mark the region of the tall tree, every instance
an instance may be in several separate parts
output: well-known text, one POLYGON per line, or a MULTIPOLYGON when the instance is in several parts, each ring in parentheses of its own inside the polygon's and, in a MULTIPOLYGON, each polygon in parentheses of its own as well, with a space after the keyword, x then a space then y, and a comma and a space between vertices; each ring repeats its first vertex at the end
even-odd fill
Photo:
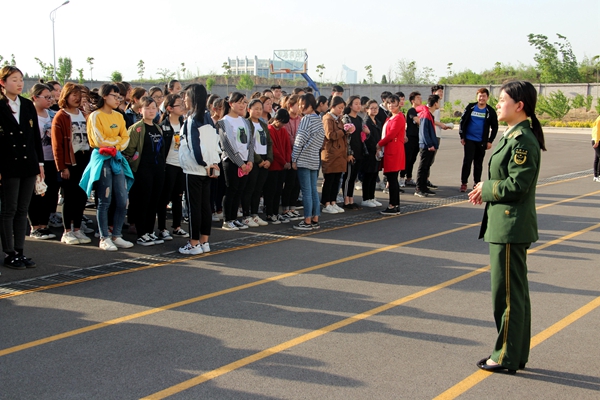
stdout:
POLYGON ((76 69, 76 70, 78 74, 78 82, 79 84, 83 84, 84 82, 84 76, 83 74, 84 68, 79 68, 81 69, 76 69))
POLYGON ((60 83, 62 87, 67 80, 71 79, 72 71, 72 62, 70 58, 66 57, 64 58, 60 57, 58 61, 58 65, 56 73, 57 79, 60 83))
POLYGON ((547 36, 539 34, 528 34, 528 40, 529 44, 536 48, 537 52, 533 57, 540 72, 540 81, 543 83, 573 83, 581 81, 577 62, 570 43, 565 36, 557 33, 558 41, 550 43, 547 36))
POLYGON ((36 57, 35 56, 35 60, 38 64, 41 70, 40 77, 41 79, 48 80, 52 80, 54 74, 53 73, 54 70, 52 65, 44 63, 43 61, 36 57))
POLYGON ((230 65, 226 62, 224 62, 222 66, 222 67, 225 71, 225 77, 226 81, 227 91, 229 94, 229 87, 228 89, 229 83, 229 79, 232 75, 232 69, 230 65))
POLYGON ((143 76, 145 71, 145 63, 143 60, 139 60, 138 65, 137 63, 138 71, 137 71, 141 82, 143 80, 143 76))
POLYGON ((93 81, 93 76, 92 71, 93 69, 94 57, 88 57, 86 60, 87 64, 88 62, 90 73, 90 81, 93 81))
POLYGON ((386 75, 384 75, 386 74, 382 75, 381 84, 387 84, 388 82, 386 75))
POLYGON ((254 86, 254 82, 250 76, 251 75, 246 74, 242 75, 241 75, 237 85, 236 84, 236 88, 239 90, 244 90, 246 91, 246 95, 248 95, 248 91, 252 90, 254 86))

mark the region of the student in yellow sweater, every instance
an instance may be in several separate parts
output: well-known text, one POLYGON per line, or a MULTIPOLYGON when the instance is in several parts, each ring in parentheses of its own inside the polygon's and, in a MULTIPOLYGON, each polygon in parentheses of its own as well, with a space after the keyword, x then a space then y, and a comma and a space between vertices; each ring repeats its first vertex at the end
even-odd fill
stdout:
POLYGON ((594 174, 593 182, 600 182, 600 148, 599 144, 600 136, 600 115, 595 121, 592 130, 592 146, 595 152, 594 162, 593 166, 594 174))
POLYGON ((85 176, 92 176, 89 181, 96 181, 96 195, 98 199, 97 217, 100 236, 99 248, 109 251, 115 251, 119 248, 131 248, 133 244, 123 239, 121 232, 125 217, 129 183, 127 182, 126 175, 132 175, 129 167, 121 152, 129 145, 129 137, 123 116, 118 112, 114 111, 123 99, 120 94, 117 86, 110 84, 103 84, 100 89, 96 98, 92 99, 96 110, 89 115, 87 126, 88 138, 90 145, 94 149, 90 163, 87 169, 91 172, 85 176), (108 228, 108 209, 114 195, 116 206, 113 222, 113 229, 111 233, 108 228))

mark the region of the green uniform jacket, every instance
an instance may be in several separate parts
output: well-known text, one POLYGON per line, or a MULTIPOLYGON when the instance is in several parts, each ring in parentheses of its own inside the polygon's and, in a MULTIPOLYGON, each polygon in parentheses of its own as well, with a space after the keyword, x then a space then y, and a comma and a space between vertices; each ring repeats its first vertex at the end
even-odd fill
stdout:
MULTIPOLYGON (((145 134, 145 124, 143 119, 129 126, 128 132, 130 137, 129 146, 121 153, 128 161, 132 171, 136 173, 141 160, 142 152, 144 146, 145 134), (136 152, 138 152, 138 156, 134 161, 133 158, 136 152)), ((154 125, 162 135, 162 130, 158 124, 154 123, 154 125)), ((164 138, 163 141, 164 144, 164 138)))
POLYGON ((507 136, 502 136, 489 161, 488 176, 489 180, 484 182, 482 192, 482 201, 487 201, 479 237, 490 243, 531 243, 538 240, 537 217, 535 203, 536 186, 540 168, 541 154, 539 143, 531 130, 529 120, 525 120, 514 127, 507 136))

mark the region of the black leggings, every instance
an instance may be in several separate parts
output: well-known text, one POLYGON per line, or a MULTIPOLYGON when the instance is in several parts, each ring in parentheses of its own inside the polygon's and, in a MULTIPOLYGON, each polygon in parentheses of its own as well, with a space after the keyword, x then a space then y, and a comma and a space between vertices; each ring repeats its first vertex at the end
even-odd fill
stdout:
POLYGON ((172 204, 172 211, 173 221, 172 228, 177 228, 181 226, 182 214, 182 196, 185 183, 185 175, 181 167, 167 164, 165 168, 165 178, 157 213, 158 217, 158 229, 161 231, 166 229, 166 224, 167 206, 170 201, 172 204))
POLYGON ((51 160, 52 161, 44 161, 45 182, 48 187, 44 196, 37 195, 33 195, 29 207, 29 218, 31 226, 46 226, 48 223, 50 215, 56 211, 59 190, 60 186, 59 185, 55 161, 51 160))
POLYGON ((400 177, 405 178, 412 179, 413 175, 413 168, 419 154, 420 149, 419 146, 419 137, 408 137, 408 141, 404 144, 405 150, 406 160, 405 165, 405 169, 400 172, 400 177))
POLYGON ((242 197, 243 216, 257 215, 258 211, 260 200, 268 173, 268 169, 258 167, 258 164, 254 164, 253 168, 248 177, 248 181, 242 197))
POLYGON ((135 180, 130 193, 130 203, 129 212, 133 214, 138 238, 147 233, 153 233, 155 224, 157 211, 164 182, 165 176, 165 169, 164 165, 154 165, 150 166, 140 165, 134 176, 135 180))
POLYGON ((471 169, 471 164, 473 164, 473 171, 474 183, 476 184, 481 181, 481 177, 483 168, 483 163, 486 147, 485 143, 465 139, 464 151, 464 155, 461 176, 461 184, 467 184, 471 169))
POLYGON ((321 204, 336 202, 337 194, 339 190, 339 184, 342 173, 340 172, 338 173, 330 173, 324 174, 324 181, 322 190, 321 204))
POLYGON ((224 198, 224 221, 234 221, 237 217, 237 211, 240 204, 241 198, 248 179, 248 174, 241 177, 238 176, 238 171, 239 167, 235 163, 228 159, 223 162, 225 177, 225 181, 227 186, 224 198))
POLYGON ((270 216, 279 214, 279 207, 280 199, 286 172, 285 170, 281 170, 275 171, 269 170, 266 182, 264 188, 264 207, 265 215, 270 216))
POLYGON ((297 175, 297 170, 290 169, 285 172, 285 184, 282 192, 281 199, 281 204, 284 209, 295 208, 296 202, 299 196, 300 190, 300 186, 299 181, 297 175))
POLYGON ((87 199, 87 194, 79 185, 83 173, 90 159, 90 152, 83 153, 78 151, 75 155, 77 165, 73 166, 68 166, 70 177, 62 180, 63 194, 64 199, 63 208, 63 226, 66 231, 71 230, 71 222, 75 229, 79 229, 81 225, 81 221, 83 216, 87 199))
MULTIPOLYGON (((598 148, 594 148, 595 153, 593 166, 594 176, 595 177, 599 177, 600 175, 600 146, 596 147, 598 148)), ((594 143, 594 141, 592 141, 592 146, 594 143)))
POLYGON ((347 171, 344 175, 342 186, 342 190, 345 197, 353 197, 354 188, 356 179, 359 172, 361 168, 361 160, 357 160, 353 163, 348 163, 347 171))
POLYGON ((219 176, 215 179, 211 179, 211 204, 213 212, 222 212, 223 208, 223 199, 225 194, 226 188, 225 177, 222 163, 218 164, 220 172, 219 176))
POLYGON ((32 195, 35 187, 36 176, 21 178, 7 178, 2 175, 0 194, 1 198, 0 207, 0 234, 3 251, 8 254, 17 251, 21 253, 24 247, 26 231, 27 231, 27 213, 32 195))
POLYGON ((371 200, 375 199, 375 192, 376 182, 378 174, 377 172, 363 172, 362 190, 363 196, 363 200, 371 200))
POLYGON ((206 176, 185 174, 186 194, 186 199, 189 215, 189 220, 190 238, 193 240, 199 240, 201 235, 209 236, 211 232, 212 212, 210 202, 210 192, 212 179, 206 176))
POLYGON ((400 205, 400 195, 398 178, 399 170, 394 172, 385 172, 384 174, 387 178, 389 185, 388 190, 389 188, 389 205, 394 207, 400 205))

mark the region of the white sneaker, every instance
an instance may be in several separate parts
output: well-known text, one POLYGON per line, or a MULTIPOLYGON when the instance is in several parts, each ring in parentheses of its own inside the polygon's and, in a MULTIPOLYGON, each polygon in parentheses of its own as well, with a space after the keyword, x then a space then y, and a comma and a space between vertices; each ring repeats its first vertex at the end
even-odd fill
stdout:
POLYGON ((137 244, 145 247, 149 246, 153 246, 155 243, 153 239, 148 235, 150 234, 144 234, 144 235, 138 238, 137 240, 137 244))
POLYGON ((202 251, 205 253, 207 253, 211 251, 210 246, 208 242, 206 242, 201 244, 202 251))
POLYGON ((248 225, 237 220, 233 220, 234 225, 240 230, 248 229, 248 225))
POLYGON ((238 219, 239 217, 243 217, 243 212, 241 208, 239 208, 237 214, 238 219))
MULTIPOLYGON (((254 219, 250 217, 247 217, 242 220, 242 224, 246 225, 248 227, 257 227, 259 226, 258 223, 254 222, 254 219)), ((238 224, 238 228, 243 229, 245 228, 241 228, 238 224)))
POLYGON ((70 245, 76 245, 81 244, 79 240, 75 235, 73 231, 69 231, 62 234, 61 241, 62 243, 70 245))
POLYGON ((600 177, 594 177, 593 180, 595 182, 600 182, 600 177))
POLYGON ((154 244, 163 244, 164 242, 164 240, 160 238, 153 232, 152 232, 147 235, 153 240, 154 244))
POLYGON ((99 247, 101 249, 107 251, 117 251, 118 249, 113 243, 111 239, 110 238, 106 238, 102 240, 100 240, 99 247))
POLYGON ((253 221, 260 226, 265 226, 269 223, 263 220, 258 216, 258 215, 253 217, 253 221))
POLYGON ((403 188, 406 187, 405 182, 406 181, 405 178, 399 178, 399 187, 403 188))
POLYGON ((338 213, 344 213, 345 211, 344 209, 336 204, 333 204, 332 206, 337 212, 338 213))
POLYGON ((235 225, 233 221, 224 221, 222 227, 223 230, 232 231, 236 231, 240 229, 235 225))
POLYGON ((359 190, 362 191, 362 183, 360 182, 356 182, 355 185, 355 190, 359 190))
POLYGON ((160 231, 158 237, 164 241, 171 240, 173 240, 173 238, 170 233, 167 229, 163 229, 165 230, 160 231))
POLYGON ((83 233, 85 232, 81 230, 79 230, 71 232, 73 233, 73 234, 78 240, 80 244, 86 244, 91 243, 91 239, 83 233))
POLYGON ((94 231, 94 229, 87 227, 86 223, 82 221, 80 226, 80 230, 87 234, 88 233, 93 233, 94 231))
POLYGON ((330 204, 323 208, 322 211, 324 213, 332 214, 336 214, 338 213, 336 209, 330 204))
POLYGON ((216 212, 215 217, 219 219, 217 220, 223 220, 224 216, 223 212, 219 212, 221 213, 217 213, 216 212))
POLYGON ((113 243, 116 247, 121 248, 130 248, 134 246, 135 245, 131 242, 125 240, 121 237, 113 237, 112 240, 113 243))
POLYGON ((379 202, 375 199, 371 199, 372 203, 373 201, 375 205, 379 207, 382 206, 382 203, 379 202))
POLYGON ((343 203, 344 201, 344 197, 341 195, 337 195, 336 200, 337 203, 343 203))
POLYGON ((371 199, 367 200, 363 200, 361 203, 362 206, 364 207, 368 207, 372 208, 376 207, 375 203, 370 200, 371 199))
POLYGON ((213 213, 212 216, 212 220, 213 222, 217 222, 221 220, 218 218, 216 213, 213 213))
POLYGON ((188 241, 184 246, 179 248, 179 253, 183 254, 196 255, 201 254, 203 253, 203 249, 201 244, 199 243, 195 245, 192 246, 190 242, 188 241))

